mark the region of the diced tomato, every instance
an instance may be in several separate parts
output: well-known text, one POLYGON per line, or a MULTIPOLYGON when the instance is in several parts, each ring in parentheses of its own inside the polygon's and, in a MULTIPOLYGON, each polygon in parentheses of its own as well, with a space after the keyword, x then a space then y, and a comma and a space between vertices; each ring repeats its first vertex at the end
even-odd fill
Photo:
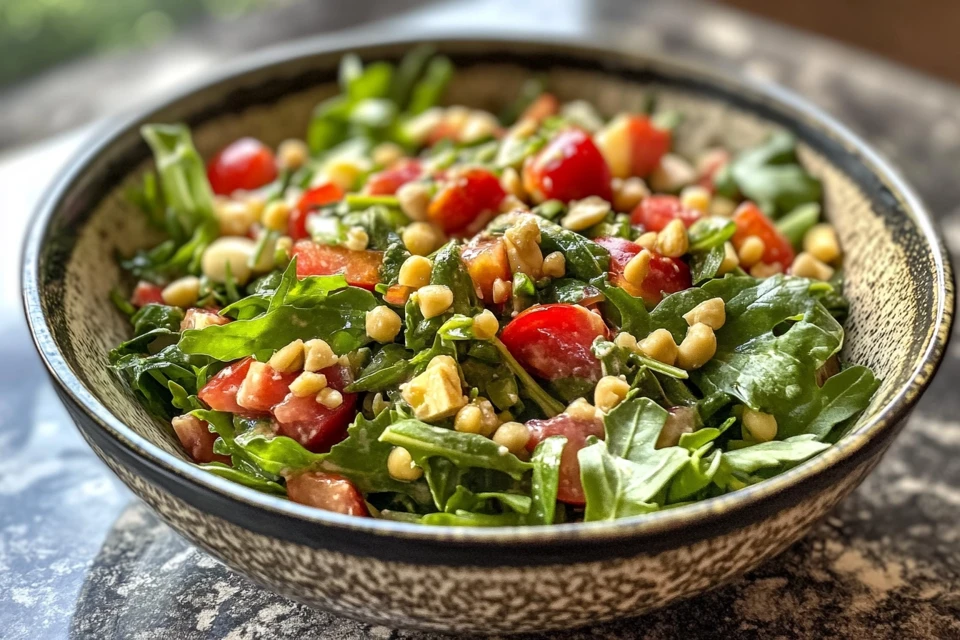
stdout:
POLYGON ((207 463, 215 461, 229 464, 231 458, 214 453, 213 446, 218 436, 209 430, 208 423, 192 416, 187 415, 176 418, 172 421, 173 428, 181 444, 194 461, 198 463, 207 463))
POLYGON ((277 170, 274 155, 270 148, 254 138, 247 137, 237 140, 224 148, 211 159, 207 166, 207 174, 210 185, 216 195, 229 195, 237 190, 254 190, 271 182, 277 178, 277 170))
POLYGON ((492 292, 494 281, 499 278, 505 281, 511 281, 510 265, 502 238, 477 236, 462 250, 461 255, 475 286, 484 302, 491 302, 493 298, 492 292))
POLYGON ((253 359, 249 357, 230 364, 221 370, 202 387, 198 393, 198 397, 213 410, 235 413, 248 414, 249 412, 237 403, 237 394, 245 378, 253 359))
POLYGON ((659 232, 675 219, 680 219, 687 228, 702 217, 702 212, 683 205, 678 197, 670 195, 652 195, 643 199, 634 210, 631 215, 631 222, 643 226, 645 230, 659 232))
POLYGON ((548 437, 558 435, 566 437, 567 442, 561 455, 557 499, 562 502, 574 505, 585 505, 585 498, 581 483, 578 453, 585 445, 586 438, 591 435, 603 439, 604 435, 603 423, 598 419, 594 420, 578 418, 565 414, 561 414, 548 420, 531 420, 526 423, 531 435, 525 448, 532 452, 540 442, 548 437))
POLYGON ((332 183, 324 183, 303 193, 297 205, 290 213, 288 220, 288 234, 294 241, 309 237, 306 226, 308 215, 321 206, 337 202, 343 198, 344 194, 343 189, 332 183))
POLYGON ((372 195, 394 195, 400 187, 409 182, 419 179, 423 174, 423 168, 420 160, 413 158, 406 158, 398 161, 388 168, 372 175, 368 179, 364 187, 365 192, 372 195))
POLYGON ((237 392, 236 403, 246 410, 256 412, 268 412, 276 405, 283 401, 289 392, 289 386, 297 376, 299 372, 289 373, 281 373, 272 368, 268 363, 252 362, 249 367, 246 375, 237 392))
POLYGON ((523 186, 539 202, 551 199, 558 199, 565 202, 582 199, 591 196, 597 196, 612 202, 611 179, 610 170, 603 156, 587 132, 575 128, 562 131, 556 136, 535 156, 526 160, 523 169, 523 186))
POLYGON ((547 381, 576 376, 593 381, 599 380, 601 373, 601 365, 591 351, 592 342, 599 336, 608 337, 608 330, 600 316, 579 305, 563 304, 534 305, 516 316, 503 330, 501 338, 514 357, 528 370, 547 381))
POLYGON ((193 329, 201 329, 211 325, 223 325, 230 322, 230 318, 221 316, 214 310, 193 307, 187 310, 180 326, 181 331, 193 329))
POLYGON ((379 281, 379 271, 383 257, 383 252, 368 250, 351 250, 344 247, 320 245, 308 239, 295 242, 291 254, 297 258, 297 276, 302 277, 317 275, 344 275, 350 285, 372 290, 379 281))
POLYGON ((631 148, 631 171, 634 176, 647 177, 659 164, 661 159, 671 148, 672 136, 669 130, 657 128, 646 116, 634 116, 629 119, 628 129, 631 148))
POLYGON ((347 479, 339 475, 320 472, 308 472, 287 478, 286 485, 289 499, 295 502, 325 510, 355 516, 369 516, 363 497, 354 485, 347 479))
POLYGON ((465 171, 448 180, 432 199, 428 208, 428 216, 431 221, 437 224, 448 233, 454 233, 462 231, 476 221, 481 220, 484 214, 492 214, 497 211, 500 203, 506 195, 497 177, 485 169, 473 168, 465 171))
POLYGON ((530 103, 518 119, 518 121, 529 120, 539 123, 547 118, 555 115, 559 112, 560 106, 559 100, 552 93, 543 93, 530 103))
POLYGON ((664 293, 674 293, 692 287, 692 281, 689 267, 682 260, 671 258, 654 253, 649 266, 649 270, 641 288, 627 282, 622 276, 627 263, 643 249, 634 242, 618 237, 604 237, 594 240, 609 251, 610 255, 610 266, 611 282, 627 290, 632 295, 642 297, 648 304, 657 304, 662 298, 664 293))
POLYGON ((765 264, 779 263, 785 270, 791 265, 795 256, 794 250, 789 240, 781 234, 772 221, 752 202, 747 201, 740 205, 733 217, 737 229, 731 241, 738 251, 748 236, 756 236, 764 242, 765 248, 761 261, 765 264))
POLYGON ((384 302, 390 305, 397 306, 401 306, 405 305, 408 299, 414 290, 412 287, 397 284, 389 287, 383 295, 384 302))
POLYGON ((342 392, 343 400, 342 404, 335 408, 331 409, 318 402, 315 396, 298 397, 291 393, 279 404, 274 407, 273 414, 279 424, 277 432, 296 440, 307 449, 314 452, 325 452, 345 437, 347 427, 354 418, 357 394, 343 392, 350 380, 350 374, 348 369, 339 365, 334 365, 321 371, 326 377, 328 387, 342 392))
POLYGON ((136 307, 140 308, 148 304, 164 304, 162 296, 163 287, 142 280, 137 283, 131 297, 131 304, 136 307))

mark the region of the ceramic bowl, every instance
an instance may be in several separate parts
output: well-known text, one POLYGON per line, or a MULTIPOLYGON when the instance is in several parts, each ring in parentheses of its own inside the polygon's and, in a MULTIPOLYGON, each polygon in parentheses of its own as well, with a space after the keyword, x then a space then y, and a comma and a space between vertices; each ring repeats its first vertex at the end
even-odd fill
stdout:
POLYGON ((653 514, 602 523, 495 529, 440 528, 342 516, 255 492, 199 470, 188 461, 168 426, 150 418, 107 369, 107 351, 128 335, 128 324, 107 300, 122 277, 114 256, 156 241, 122 192, 150 167, 150 155, 137 130, 146 122, 187 122, 204 156, 244 134, 272 143, 304 134, 313 105, 335 93, 336 67, 343 53, 354 50, 367 60, 397 59, 414 43, 326 39, 263 55, 107 129, 69 165, 41 206, 26 244, 23 281, 26 310, 36 344, 72 417, 97 455, 168 524, 229 566, 270 589, 317 608, 394 627, 489 633, 554 630, 639 614, 730 581, 784 550, 855 488, 880 459, 935 372, 949 337, 954 291, 948 258, 923 205, 892 169, 849 131, 815 108, 784 90, 674 61, 576 44, 524 39, 433 40, 459 67, 446 101, 497 110, 532 73, 542 74, 561 99, 589 99, 608 115, 641 106, 649 90, 657 91, 661 107, 677 107, 687 115, 679 137, 686 152, 716 141, 737 148, 756 143, 776 128, 796 132, 803 161, 824 183, 827 215, 836 226, 846 253, 847 292, 851 303, 844 357, 872 367, 884 383, 853 432, 827 452, 776 478, 726 496, 653 514))

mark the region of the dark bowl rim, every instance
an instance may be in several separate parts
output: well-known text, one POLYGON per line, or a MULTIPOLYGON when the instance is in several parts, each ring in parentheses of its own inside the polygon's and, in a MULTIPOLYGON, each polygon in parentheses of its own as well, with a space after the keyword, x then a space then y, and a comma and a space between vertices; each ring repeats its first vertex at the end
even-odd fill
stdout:
POLYGON ((787 89, 678 56, 626 51, 600 46, 583 36, 566 38, 562 44, 543 34, 514 34, 503 37, 484 32, 453 37, 428 31, 395 37, 371 32, 349 32, 291 43, 252 54, 116 121, 103 125, 86 139, 92 143, 74 155, 61 171, 38 206, 23 246, 21 278, 24 308, 33 341, 47 369, 65 398, 82 410, 106 435, 148 466, 193 485, 195 489, 317 527, 332 527, 348 532, 428 542, 448 542, 464 545, 536 544, 652 538, 732 516, 767 502, 836 466, 859 459, 868 445, 894 430, 906 418, 939 367, 950 337, 954 305, 954 283, 949 255, 923 203, 894 168, 836 119, 787 89), (731 494, 664 511, 607 522, 492 528, 450 528, 354 517, 323 511, 264 494, 208 473, 163 450, 122 423, 83 384, 60 353, 42 309, 39 276, 43 242, 63 200, 77 178, 119 138, 154 113, 166 109, 200 91, 267 68, 279 68, 301 58, 396 46, 411 46, 421 42, 452 46, 477 43, 506 50, 512 45, 560 48, 567 54, 596 62, 611 56, 623 57, 663 71, 717 85, 748 89, 756 98, 768 101, 791 118, 808 124, 837 141, 887 187, 914 218, 936 266, 935 292, 939 301, 934 322, 928 329, 928 346, 917 360, 911 378, 870 420, 825 452, 783 474, 731 494))

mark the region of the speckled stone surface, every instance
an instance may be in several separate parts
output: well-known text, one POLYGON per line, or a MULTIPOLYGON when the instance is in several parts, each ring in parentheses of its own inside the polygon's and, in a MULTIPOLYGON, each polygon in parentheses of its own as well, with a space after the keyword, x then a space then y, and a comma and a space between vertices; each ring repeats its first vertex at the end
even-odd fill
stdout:
MULTIPOLYGON (((432 636, 364 625, 302 607, 251 584, 183 541, 128 493, 82 443, 43 374, 18 313, 15 249, 30 205, 38 197, 47 176, 81 141, 75 136, 0 164, 0 192, 10 195, 4 206, 12 228, 0 237, 0 369, 0 638, 43 638, 427 638, 432 636)), ((861 487, 802 542, 738 583, 642 618, 570 632, 566 638, 821 638, 960 638, 960 395, 954 392, 960 372, 960 344, 954 343, 942 371, 886 458, 861 487)), ((476 28, 528 30, 546 28, 560 35, 582 31, 629 49, 656 49, 739 68, 794 88, 845 122, 899 166, 937 215, 956 257, 960 242, 960 91, 844 48, 708 6, 684 3, 590 3, 569 1, 528 3, 508 11, 506 2, 446 3, 400 18, 396 28, 442 28, 458 24, 476 28)))

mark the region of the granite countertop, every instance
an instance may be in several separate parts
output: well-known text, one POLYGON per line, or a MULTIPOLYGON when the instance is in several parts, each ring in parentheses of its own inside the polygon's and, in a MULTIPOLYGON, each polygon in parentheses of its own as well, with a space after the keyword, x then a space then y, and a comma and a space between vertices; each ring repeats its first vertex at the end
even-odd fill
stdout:
MULTIPOLYGON (((33 350, 19 308, 17 247, 31 208, 54 171, 84 142, 83 130, 0 160, 0 184, 8 230, 0 239, 0 375, 0 634, 5 638, 298 638, 425 638, 433 636, 365 625, 308 609, 253 585, 185 542, 132 497, 84 445, 54 393, 33 350)), ((695 599, 640 618, 552 636, 565 638, 784 637, 960 638, 960 395, 954 391, 960 371, 959 342, 954 343, 938 376, 886 458, 858 490, 804 540, 742 580, 695 599)), ((397 18, 395 28, 443 28, 467 24, 473 29, 547 30, 559 37, 576 32, 629 49, 654 49, 723 65, 793 87, 849 125, 900 167, 937 216, 955 256, 960 243, 960 90, 849 49, 710 5, 662 2, 635 4, 560 0, 519 4, 494 1, 442 3, 397 18)))

